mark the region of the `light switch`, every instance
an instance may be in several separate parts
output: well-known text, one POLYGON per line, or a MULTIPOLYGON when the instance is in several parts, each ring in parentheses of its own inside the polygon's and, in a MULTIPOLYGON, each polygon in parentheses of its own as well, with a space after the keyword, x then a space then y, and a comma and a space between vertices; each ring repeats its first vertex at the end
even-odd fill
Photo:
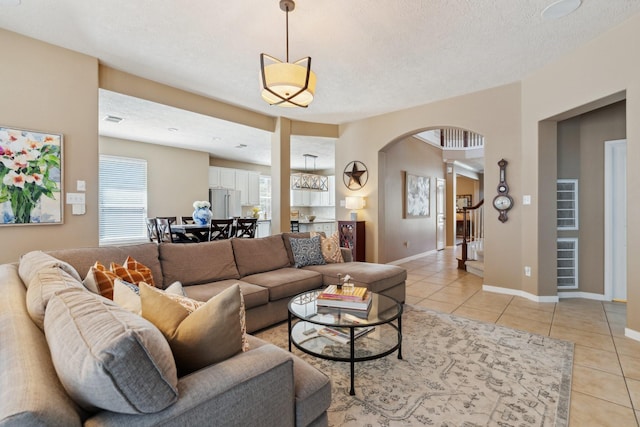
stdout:
POLYGON ((531 196, 529 195, 523 195, 523 205, 530 205, 531 203, 531 196))
POLYGON ((84 205, 85 203, 85 194, 83 193, 67 193, 66 196, 66 202, 67 204, 78 205, 84 205))

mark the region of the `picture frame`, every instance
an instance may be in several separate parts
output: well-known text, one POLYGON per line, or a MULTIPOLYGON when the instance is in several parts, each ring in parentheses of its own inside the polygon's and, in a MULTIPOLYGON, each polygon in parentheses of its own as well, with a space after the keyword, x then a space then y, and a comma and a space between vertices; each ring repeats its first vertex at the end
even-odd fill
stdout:
POLYGON ((430 177, 419 176, 405 171, 405 189, 404 193, 405 197, 404 204, 404 218, 428 217, 430 214, 430 177))
POLYGON ((63 224, 64 207, 63 202, 63 135, 8 127, 0 126, 0 226, 63 224))
POLYGON ((456 198, 456 211, 458 212, 462 212, 463 208, 466 207, 471 207, 472 205, 472 195, 468 194, 464 194, 466 195, 457 195, 456 198))

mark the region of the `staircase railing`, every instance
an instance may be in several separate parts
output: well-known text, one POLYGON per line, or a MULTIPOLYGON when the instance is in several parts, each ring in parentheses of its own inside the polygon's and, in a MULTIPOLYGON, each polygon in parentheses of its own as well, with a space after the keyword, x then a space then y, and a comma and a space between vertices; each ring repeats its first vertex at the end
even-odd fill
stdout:
POLYGON ((470 207, 462 207, 463 225, 463 232, 461 248, 461 258, 458 258, 458 268, 461 269, 466 270, 466 261, 475 258, 470 258, 468 252, 469 242, 476 242, 476 244, 481 244, 484 238, 484 200, 482 200, 477 204, 470 207))

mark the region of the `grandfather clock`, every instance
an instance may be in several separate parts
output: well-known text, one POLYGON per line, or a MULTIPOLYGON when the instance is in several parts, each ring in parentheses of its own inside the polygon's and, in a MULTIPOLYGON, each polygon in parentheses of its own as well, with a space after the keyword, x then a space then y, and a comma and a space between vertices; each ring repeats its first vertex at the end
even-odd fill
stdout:
POLYGON ((338 221, 338 226, 340 242, 340 246, 351 249, 353 261, 359 261, 366 262, 366 257, 365 252, 366 248, 365 229, 365 221, 338 221))

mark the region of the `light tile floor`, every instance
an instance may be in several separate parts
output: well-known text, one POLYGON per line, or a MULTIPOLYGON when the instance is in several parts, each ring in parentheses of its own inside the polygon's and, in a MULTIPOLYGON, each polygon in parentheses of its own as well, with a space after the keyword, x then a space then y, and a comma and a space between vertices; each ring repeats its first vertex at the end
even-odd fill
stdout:
POLYGON ((599 426, 613 426, 618 427, 639 426, 640 412, 640 342, 626 338, 624 334, 626 311, 626 304, 580 299, 563 299, 558 303, 537 303, 524 298, 482 291, 483 278, 458 270, 454 249, 447 249, 401 265, 408 270, 407 289, 407 303, 431 309, 567 340, 575 343, 570 414, 570 427, 599 426))

